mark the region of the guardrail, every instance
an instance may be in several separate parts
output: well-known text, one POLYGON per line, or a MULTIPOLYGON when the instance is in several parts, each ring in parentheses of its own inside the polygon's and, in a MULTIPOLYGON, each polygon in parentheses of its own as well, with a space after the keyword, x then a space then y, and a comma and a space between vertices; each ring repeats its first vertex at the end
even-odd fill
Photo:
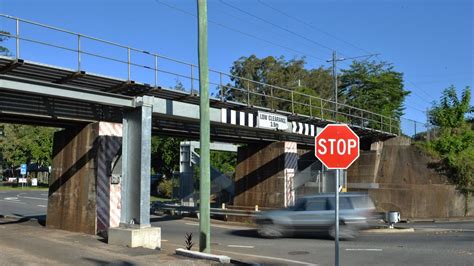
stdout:
MULTIPOLYGON (((257 205, 253 210, 231 209, 223 206, 223 208, 210 208, 210 214, 213 215, 237 216, 251 217, 255 217, 260 211, 257 205)), ((186 213, 199 214, 199 208, 191 206, 185 206, 170 204, 161 204, 158 206, 152 207, 152 211, 155 212, 158 210, 165 211, 169 211, 172 213, 186 213)))
MULTIPOLYGON (((7 15, 0 14, 0 18, 6 19, 15 22, 14 34, 4 31, 0 31, 0 37, 15 39, 15 57, 24 59, 28 57, 24 55, 21 47, 26 42, 71 52, 75 55, 75 67, 79 72, 84 70, 84 57, 86 56, 126 65, 126 79, 131 82, 133 74, 132 69, 137 69, 144 71, 135 76, 150 81, 150 86, 159 87, 170 80, 170 76, 175 79, 184 79, 189 81, 180 89, 188 90, 190 94, 198 94, 196 83, 200 80, 195 76, 199 69, 197 65, 186 62, 151 52, 55 27, 7 15), (39 37, 29 37, 21 31, 25 24, 74 37, 74 43, 68 46, 43 40, 39 37), (107 49, 102 49, 101 53, 90 51, 93 46, 107 45, 107 49), (114 56, 106 55, 112 47, 120 49, 119 55, 114 56)), ((370 111, 299 92, 293 89, 267 84, 242 77, 230 75, 216 70, 209 69, 209 84, 215 86, 217 90, 212 98, 221 101, 233 101, 250 106, 261 107, 280 112, 335 122, 346 123, 360 127, 400 135, 400 121, 396 119, 370 111)), ((68 38, 53 38, 58 42, 68 38)))

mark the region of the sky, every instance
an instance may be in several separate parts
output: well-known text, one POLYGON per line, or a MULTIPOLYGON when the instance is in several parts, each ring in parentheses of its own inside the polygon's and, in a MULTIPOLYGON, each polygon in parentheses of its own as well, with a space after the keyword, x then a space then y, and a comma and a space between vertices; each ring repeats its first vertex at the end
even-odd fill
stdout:
MULTIPOLYGON (((328 62, 334 49, 342 58, 379 53, 374 59, 392 63, 396 71, 403 72, 405 88, 413 92, 406 99, 404 118, 425 122, 427 108, 431 107, 434 100, 438 100, 444 88, 454 85, 459 92, 467 86, 473 86, 473 72, 474 6, 471 0, 282 0, 208 0, 209 68, 227 73, 235 60, 243 56, 283 56, 287 59, 305 57, 307 62, 306 68, 329 67, 328 62)), ((195 0, 46 0, 0 0, 0 13, 65 29, 191 63, 198 64, 197 39, 197 5, 195 0)), ((50 48, 22 40, 20 58, 71 68, 77 68, 77 53, 50 48)), ((21 24, 20 35, 74 49, 77 45, 77 36, 57 33, 27 24, 21 24)), ((81 56, 81 70, 122 78, 127 78, 127 69, 125 64, 85 55, 81 56)), ((81 49, 124 61, 128 60, 126 49, 102 44, 82 38, 81 49)), ((154 72, 134 66, 131 70, 132 79, 153 84, 154 72)), ((183 75, 190 74, 190 67, 159 58, 159 67, 168 67, 183 75)), ((154 58, 146 54, 131 52, 132 61, 141 65, 154 66, 154 58)), ((15 33, 14 21, 0 17, 0 29, 15 33)), ((159 73, 159 80, 176 82, 176 76, 159 73)), ((15 44, 12 39, 3 43, 15 54, 15 44)), ((350 60, 338 62, 338 68, 348 68, 350 60)), ((186 86, 191 82, 183 78, 178 78, 186 86)), ((211 81, 218 79, 216 73, 211 73, 211 81)))

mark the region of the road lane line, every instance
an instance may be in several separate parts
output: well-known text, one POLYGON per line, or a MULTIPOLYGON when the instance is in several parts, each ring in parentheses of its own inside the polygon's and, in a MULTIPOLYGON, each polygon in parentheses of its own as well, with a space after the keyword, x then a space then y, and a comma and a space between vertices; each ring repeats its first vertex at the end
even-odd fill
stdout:
POLYGON ((42 207, 46 208, 48 206, 44 205, 37 205, 38 207, 42 207))
POLYGON ((280 261, 288 263, 298 264, 309 265, 317 265, 319 264, 308 263, 310 262, 299 261, 281 258, 275 257, 265 256, 248 254, 246 253, 242 253, 234 252, 219 250, 214 249, 214 251, 231 254, 244 256, 245 257, 252 257, 271 260, 280 261))
MULTIPOLYGON (((230 254, 239 255, 246 257, 252 257, 264 259, 268 259, 276 261, 280 261, 288 263, 298 264, 307 265, 319 265, 317 264, 301 261, 292 260, 281 258, 266 256, 247 254, 242 253, 227 251, 213 249, 213 251, 216 251, 222 253, 226 253, 230 254)), ((184 245, 173 244, 175 243, 170 243, 167 245, 170 245, 178 247, 182 247, 184 245)))
POLYGON ((7 200, 1 200, 0 198, 0 201, 12 203, 22 204, 26 204, 27 203, 19 201, 7 200))
POLYGON ((23 196, 20 198, 34 199, 39 200, 43 200, 47 201, 49 199, 45 198, 41 198, 31 197, 23 196))
POLYGON ((4 198, 4 200, 13 201, 21 201, 16 197, 8 197, 4 198))
MULTIPOLYGON (((212 227, 227 229, 236 230, 250 230, 254 228, 243 227, 235 226, 231 226, 221 225, 211 224, 212 227)), ((188 225, 199 226, 199 223, 189 222, 184 224, 188 225)))
POLYGON ((247 248, 251 249, 255 247, 254 246, 250 246, 240 245, 227 245, 227 247, 243 248, 247 248))
POLYGON ((383 251, 383 249, 344 249, 347 251, 383 251))

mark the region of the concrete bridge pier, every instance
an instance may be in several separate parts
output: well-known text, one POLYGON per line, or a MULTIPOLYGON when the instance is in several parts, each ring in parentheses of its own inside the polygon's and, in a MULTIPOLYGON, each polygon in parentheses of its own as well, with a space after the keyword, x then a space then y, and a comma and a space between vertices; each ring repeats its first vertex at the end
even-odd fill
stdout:
POLYGON ((108 235, 109 244, 121 245, 131 247, 144 247, 153 249, 161 247, 161 229, 157 227, 151 227, 150 222, 150 193, 151 135, 152 121, 153 97, 149 96, 137 97, 136 104, 136 108, 130 111, 124 112, 123 125, 122 162, 121 211, 120 226, 117 228, 110 228, 108 235))

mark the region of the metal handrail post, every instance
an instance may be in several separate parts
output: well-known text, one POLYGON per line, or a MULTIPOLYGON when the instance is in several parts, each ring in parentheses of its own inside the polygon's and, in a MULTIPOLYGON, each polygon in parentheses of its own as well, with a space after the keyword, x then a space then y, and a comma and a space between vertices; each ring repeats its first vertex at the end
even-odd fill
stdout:
POLYGON ((219 72, 219 83, 221 94, 220 92, 221 96, 221 100, 223 103, 224 99, 224 90, 222 78, 222 72, 219 72))
POLYGON ((320 110, 321 118, 324 118, 323 107, 323 101, 324 100, 320 99, 320 110))
POLYGON ((292 110, 292 114, 296 113, 294 111, 294 91, 291 91, 291 98, 292 110))
POLYGON ((77 56, 78 62, 77 67, 79 72, 81 69, 81 36, 79 33, 77 36, 77 56))
POLYGON ((155 78, 154 76, 155 80, 155 87, 157 87, 158 79, 158 56, 156 55, 154 55, 155 67, 155 78))
POLYGON ((392 118, 389 118, 389 125, 390 129, 389 132, 392 133, 392 118))
POLYGON ((250 83, 248 79, 247 82, 247 105, 250 106, 250 83))
POLYGON ((271 104, 271 109, 274 110, 275 110, 274 105, 274 99, 273 92, 273 88, 274 87, 270 86, 270 90, 271 104))
POLYGON ((127 57, 128 73, 128 79, 130 82, 131 78, 131 52, 130 48, 127 48, 128 58, 127 57))
POLYGON ((190 94, 193 94, 194 88, 194 67, 191 63, 190 68, 191 66, 190 70, 191 68, 191 89, 190 94))
POLYGON ((18 18, 16 20, 16 58, 19 59, 20 57, 20 46, 19 29, 19 22, 20 22, 18 18))

